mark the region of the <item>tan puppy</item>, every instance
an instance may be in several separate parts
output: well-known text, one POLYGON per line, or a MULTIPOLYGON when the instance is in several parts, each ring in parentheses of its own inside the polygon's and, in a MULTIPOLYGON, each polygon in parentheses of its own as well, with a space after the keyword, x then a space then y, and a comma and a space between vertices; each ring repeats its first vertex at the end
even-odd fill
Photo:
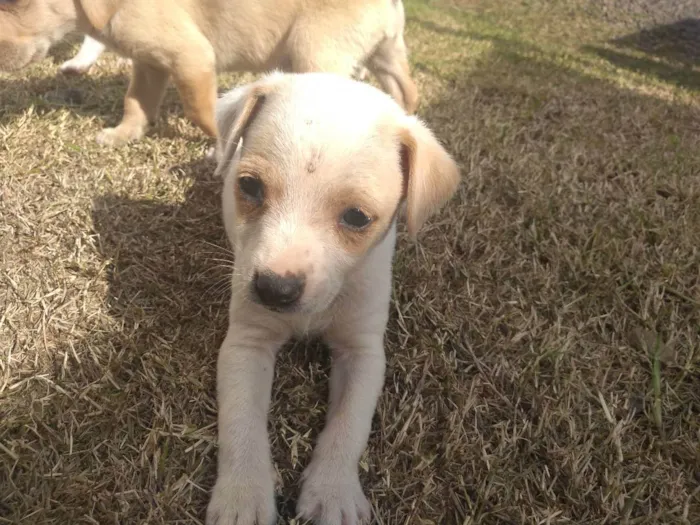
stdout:
POLYGON ((155 118, 170 76, 180 94, 186 115, 208 135, 215 136, 216 70, 261 72, 277 69, 298 72, 324 71, 350 76, 359 72, 364 65, 375 74, 383 87, 411 114, 417 107, 417 90, 410 76, 404 39, 404 9, 400 0, 0 0, 0 69, 17 69, 44 57, 51 46, 73 31, 80 31, 133 60, 133 73, 124 104, 124 117, 116 128, 102 130, 97 140, 102 143, 115 145, 139 139, 155 118))
POLYGON ((267 418, 276 352, 289 337, 313 333, 322 335, 332 351, 329 406, 325 425, 306 470, 297 509, 300 516, 321 525, 355 525, 370 518, 371 509, 358 480, 358 462, 368 440, 372 418, 383 383, 385 367, 383 340, 389 313, 392 265, 397 217, 403 210, 410 235, 415 236, 424 221, 453 195, 459 183, 458 167, 422 122, 406 114, 389 96, 365 83, 325 73, 294 75, 277 73, 231 91, 221 99, 216 111, 219 130, 217 173, 224 177, 223 216, 227 234, 235 253, 228 332, 220 350, 217 370, 219 451, 217 479, 207 513, 207 525, 269 525, 275 522, 274 472, 267 432, 267 418))

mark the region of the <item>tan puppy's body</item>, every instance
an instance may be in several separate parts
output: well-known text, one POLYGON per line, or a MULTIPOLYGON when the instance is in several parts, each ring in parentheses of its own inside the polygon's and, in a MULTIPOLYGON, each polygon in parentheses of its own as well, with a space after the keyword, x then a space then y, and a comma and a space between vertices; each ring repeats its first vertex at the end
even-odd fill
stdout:
POLYGON ((459 168, 422 122, 406 114, 389 96, 367 84, 330 74, 285 75, 277 73, 229 92, 217 104, 219 132, 217 173, 224 177, 223 222, 235 253, 228 331, 221 348, 217 368, 218 416, 218 475, 207 513, 207 525, 270 525, 275 522, 274 471, 267 432, 267 418, 276 352, 289 337, 315 333, 321 335, 331 348, 330 396, 325 428, 320 434, 310 463, 305 471, 297 508, 300 517, 320 525, 356 525, 370 518, 371 510, 360 484, 357 464, 368 440, 373 413, 383 384, 385 363, 383 340, 389 313, 392 267, 397 217, 405 214, 409 233, 414 236, 427 218, 452 196, 459 184, 459 168))
POLYGON ((364 65, 375 74, 383 87, 411 114, 417 107, 417 90, 410 76, 404 39, 404 12, 401 0, 36 0, 0 0, 0 69, 17 69, 44 57, 51 46, 72 31, 80 31, 133 60, 133 73, 124 104, 124 117, 116 128, 103 130, 97 140, 106 144, 119 144, 141 138, 150 122, 154 121, 170 76, 179 92, 187 116, 208 135, 215 137, 216 70, 260 72, 276 69, 293 72, 323 71, 348 76, 359 73, 364 65))

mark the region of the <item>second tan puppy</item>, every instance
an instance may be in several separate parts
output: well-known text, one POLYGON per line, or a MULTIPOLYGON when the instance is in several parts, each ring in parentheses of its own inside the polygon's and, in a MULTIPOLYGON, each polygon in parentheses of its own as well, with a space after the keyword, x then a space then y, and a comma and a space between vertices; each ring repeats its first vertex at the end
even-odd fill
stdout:
POLYGON ((0 69, 17 69, 44 57, 51 46, 73 31, 81 31, 133 60, 133 73, 124 104, 124 115, 118 127, 103 130, 98 137, 100 143, 115 145, 139 139, 156 116, 170 76, 181 97, 186 115, 209 136, 216 137, 214 110, 217 93, 216 72, 222 70, 260 72, 276 69, 294 72, 323 71, 351 77, 365 66, 375 74, 384 89, 411 114, 417 107, 417 90, 410 76, 404 37, 404 10, 401 0, 11 0, 0 0, 0 69))

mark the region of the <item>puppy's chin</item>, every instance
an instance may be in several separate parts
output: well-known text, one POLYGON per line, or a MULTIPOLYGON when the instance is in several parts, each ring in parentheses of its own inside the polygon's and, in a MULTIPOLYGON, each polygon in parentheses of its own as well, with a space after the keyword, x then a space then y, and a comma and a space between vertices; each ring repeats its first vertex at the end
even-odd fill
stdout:
POLYGON ((332 293, 328 293, 321 297, 317 297, 310 300, 302 298, 302 301, 299 305, 297 312, 306 315, 317 315, 322 314, 332 309, 340 297, 339 291, 332 293))
POLYGON ((332 308, 338 297, 338 294, 330 295, 319 298, 309 298, 303 297, 298 301, 288 306, 277 306, 264 304, 252 289, 248 294, 249 301, 270 312, 281 315, 290 315, 288 316, 299 315, 312 316, 324 313, 332 308))
POLYGON ((270 305, 264 304, 254 292, 249 293, 249 300, 255 304, 261 307, 270 312, 283 315, 286 314, 290 315, 304 312, 302 303, 296 302, 290 305, 286 306, 282 306, 270 305))

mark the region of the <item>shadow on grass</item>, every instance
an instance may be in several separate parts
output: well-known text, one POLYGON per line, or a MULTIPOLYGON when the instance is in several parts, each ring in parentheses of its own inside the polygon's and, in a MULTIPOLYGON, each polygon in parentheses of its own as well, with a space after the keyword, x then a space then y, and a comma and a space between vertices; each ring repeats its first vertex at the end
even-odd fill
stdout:
POLYGON ((610 41, 612 49, 595 46, 589 46, 584 49, 595 53, 616 66, 640 73, 650 74, 663 81, 694 90, 700 90, 700 19, 691 18, 647 29, 610 41), (630 51, 638 53, 633 56, 630 51), (640 51, 645 56, 639 56, 640 51))
POLYGON ((700 64, 700 19, 694 18, 688 18, 672 23, 658 26, 647 29, 613 40, 612 44, 619 48, 639 50, 649 55, 690 66, 700 64))
POLYGON ((57 54, 55 67, 47 68, 45 62, 24 70, 6 73, 0 79, 0 97, 3 102, 0 106, 0 125, 11 126, 31 105, 38 114, 54 110, 67 108, 79 115, 87 117, 97 116, 106 119, 106 125, 115 125, 122 114, 122 101, 128 85, 129 74, 128 69, 116 74, 88 74, 80 76, 62 75, 58 69, 58 64, 68 57, 65 46, 59 46, 58 50, 52 50, 52 54, 57 54), (56 73, 38 76, 32 73, 37 67, 43 67, 56 73), (113 100, 111 104, 105 102, 113 100))
MULTIPOLYGON (((0 80, 0 126, 12 126, 31 106, 36 114, 41 115, 49 112, 66 109, 81 117, 102 119, 103 127, 113 127, 119 123, 123 114, 123 102, 129 82, 130 74, 130 67, 126 67, 119 72, 109 73, 98 71, 79 76, 63 75, 58 70, 57 63, 54 75, 44 76, 27 76, 25 72, 6 73, 0 80)), ((161 106, 158 126, 160 133, 168 133, 168 130, 160 129, 166 117, 173 114, 182 116, 182 107, 174 88, 170 85, 161 106)))
POLYGON ((39 115, 54 110, 67 108, 76 114, 87 117, 99 116, 106 120, 106 125, 111 126, 117 124, 122 112, 122 104, 130 73, 130 67, 124 68, 118 73, 107 74, 102 71, 95 75, 96 66, 89 74, 77 76, 60 74, 59 65, 77 53, 76 44, 82 41, 82 36, 72 35, 51 48, 47 60, 22 70, 4 73, 0 81, 0 125, 11 126, 31 105, 39 115), (32 73, 39 68, 43 68, 46 74, 39 76, 32 73), (110 104, 104 103, 108 100, 114 101, 110 104))

